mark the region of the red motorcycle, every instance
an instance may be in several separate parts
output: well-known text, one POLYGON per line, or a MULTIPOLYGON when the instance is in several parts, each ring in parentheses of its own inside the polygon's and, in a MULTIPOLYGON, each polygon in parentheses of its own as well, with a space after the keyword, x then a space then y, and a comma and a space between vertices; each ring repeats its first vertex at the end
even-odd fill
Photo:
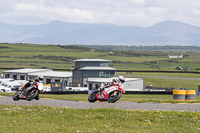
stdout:
POLYGON ((20 88, 18 92, 17 91, 13 97, 13 100, 16 101, 22 99, 29 101, 31 101, 33 99, 39 100, 39 96, 40 90, 38 89, 38 85, 40 85, 36 82, 32 82, 28 83, 20 88))
POLYGON ((99 91, 99 89, 94 91, 94 92, 89 95, 88 100, 90 102, 94 102, 98 100, 101 101, 108 101, 109 103, 113 103, 119 100, 123 92, 124 94, 125 92, 125 91, 121 85, 112 85, 99 91))

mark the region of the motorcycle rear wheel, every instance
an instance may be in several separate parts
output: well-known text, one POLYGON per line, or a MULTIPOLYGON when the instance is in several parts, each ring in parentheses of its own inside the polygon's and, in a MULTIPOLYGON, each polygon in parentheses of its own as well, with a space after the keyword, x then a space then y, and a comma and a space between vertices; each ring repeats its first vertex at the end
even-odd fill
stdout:
POLYGON ((118 90, 116 94, 114 94, 115 92, 114 90, 109 96, 108 101, 109 103, 113 103, 119 100, 121 96, 121 92, 119 91, 118 90))
POLYGON ((39 95, 39 90, 37 91, 31 91, 28 95, 26 99, 28 101, 30 101, 35 98, 39 95))
POLYGON ((93 102, 97 101, 96 93, 98 92, 94 92, 92 93, 88 96, 88 100, 89 102, 93 102))

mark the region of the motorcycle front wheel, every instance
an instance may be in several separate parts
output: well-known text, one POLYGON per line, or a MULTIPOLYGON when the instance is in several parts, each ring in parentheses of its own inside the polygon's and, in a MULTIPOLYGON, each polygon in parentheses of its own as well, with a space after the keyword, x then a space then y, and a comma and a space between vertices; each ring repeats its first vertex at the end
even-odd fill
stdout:
POLYGON ((16 92, 13 97, 14 102, 15 101, 18 101, 20 99, 19 96, 18 92, 16 92))
POLYGON ((115 91, 111 92, 111 94, 109 96, 108 101, 109 103, 113 103, 119 100, 121 96, 121 92, 119 91, 115 92, 117 91, 115 91))
POLYGON ((89 102, 93 102, 97 101, 96 93, 98 92, 94 92, 92 93, 88 96, 88 100, 89 102))

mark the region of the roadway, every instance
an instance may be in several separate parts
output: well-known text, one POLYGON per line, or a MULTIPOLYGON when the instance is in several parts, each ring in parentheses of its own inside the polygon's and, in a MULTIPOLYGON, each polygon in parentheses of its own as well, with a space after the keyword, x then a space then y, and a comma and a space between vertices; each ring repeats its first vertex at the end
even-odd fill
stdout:
POLYGON ((194 103, 196 104, 189 103, 191 104, 179 104, 161 103, 144 103, 126 102, 118 102, 114 103, 100 102, 91 103, 87 102, 81 102, 62 100, 44 99, 28 101, 25 100, 13 101, 12 97, 10 97, 0 96, 0 104, 9 105, 14 105, 31 106, 35 105, 40 106, 48 106, 57 107, 76 108, 82 109, 99 108, 108 108, 115 109, 134 110, 148 110, 155 111, 159 110, 172 111, 191 111, 200 112, 200 104, 194 103))

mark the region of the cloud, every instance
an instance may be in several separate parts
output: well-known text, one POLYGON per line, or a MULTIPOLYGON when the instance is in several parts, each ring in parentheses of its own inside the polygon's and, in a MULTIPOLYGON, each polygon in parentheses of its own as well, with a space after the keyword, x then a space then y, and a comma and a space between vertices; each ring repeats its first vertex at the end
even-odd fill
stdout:
POLYGON ((146 2, 144 1, 146 0, 130 0, 131 3, 138 6, 144 6, 146 2))
POLYGON ((152 25, 161 21, 170 20, 175 20, 184 22, 200 26, 200 16, 199 18, 200 1, 198 0, 143 0, 61 0, 57 1, 53 0, 7 0, 0 0, 0 19, 5 22, 19 24, 37 24, 46 23, 53 20, 60 20, 68 22, 77 23, 112 23, 118 25, 129 25, 144 26, 148 26, 152 25))
POLYGON ((28 14, 38 14, 40 18, 45 18, 49 20, 56 20, 63 19, 70 22, 77 21, 87 22, 88 21, 93 21, 93 16, 89 11, 77 9, 72 9, 68 7, 62 8, 58 7, 54 7, 46 6, 42 4, 40 5, 24 3, 20 3, 22 4, 16 4, 15 9, 20 12, 26 12, 28 14))

